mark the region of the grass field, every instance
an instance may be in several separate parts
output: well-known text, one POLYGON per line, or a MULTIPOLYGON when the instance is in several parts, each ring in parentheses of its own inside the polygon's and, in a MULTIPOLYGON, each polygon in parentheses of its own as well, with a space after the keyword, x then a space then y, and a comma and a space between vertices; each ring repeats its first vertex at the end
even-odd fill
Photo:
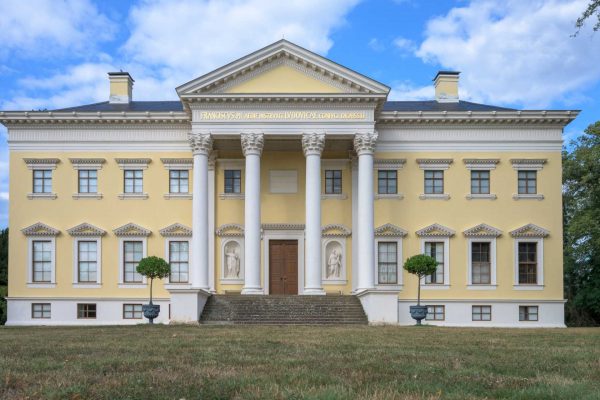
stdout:
POLYGON ((279 327, 273 326, 241 327, 135 326, 131 327, 16 328, 6 327, 0 329, 0 398, 101 399, 411 399, 600 399, 600 328, 530 330, 392 327, 279 327))

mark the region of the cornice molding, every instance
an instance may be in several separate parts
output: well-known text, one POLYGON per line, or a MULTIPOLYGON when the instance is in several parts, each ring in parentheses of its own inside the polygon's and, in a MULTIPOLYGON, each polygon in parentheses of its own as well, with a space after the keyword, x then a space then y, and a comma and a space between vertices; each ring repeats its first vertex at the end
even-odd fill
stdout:
POLYGON ((455 231, 449 228, 444 226, 437 223, 433 224, 416 231, 416 235, 420 237, 451 237, 455 235, 455 231))
POLYGON ((43 223, 38 222, 22 229, 21 228, 21 232, 26 236, 43 236, 54 237, 60 235, 60 230, 57 229, 43 223))
POLYGON ((58 163, 60 163, 60 159, 56 158, 25 158, 23 159, 27 166, 29 170, 38 169, 56 169, 58 163))
POLYGON ((85 222, 78 225, 67 230, 68 234, 75 237, 101 237, 105 235, 106 231, 100 228, 85 222))
POLYGON ((550 232, 543 228, 531 223, 525 225, 510 232, 510 235, 514 238, 544 238, 549 236, 550 232))
POLYGON ((270 223, 268 224, 262 224, 261 227, 262 230, 305 230, 305 225, 303 224, 281 223, 283 224, 270 223))
POLYGON ((175 223, 159 230, 160 235, 164 237, 192 237, 192 229, 185 225, 179 223, 175 223))
POLYGON ((547 162, 547 159, 510 159, 513 169, 518 170, 541 170, 547 162))
POLYGON ((375 159, 374 162, 374 168, 377 169, 402 169, 406 163, 406 159, 402 158, 403 159, 375 159))
POLYGON ((69 158, 69 162, 70 161, 74 169, 78 170, 83 169, 101 169, 103 164, 107 161, 103 158, 69 158))
POLYGON ((376 228, 374 232, 376 237, 405 237, 408 233, 407 231, 397 226, 389 223, 383 225, 376 228))
POLYGON ((215 234, 219 237, 244 237, 244 229, 243 225, 232 223, 230 224, 225 224, 216 229, 215 234))
POLYGON ((128 124, 132 123, 149 124, 159 124, 190 123, 190 116, 185 112, 93 112, 83 112, 35 111, 0 111, 0 122, 6 126, 12 125, 23 124, 100 124, 106 125, 111 124, 128 124))
POLYGON ((421 158, 415 160, 419 166, 419 168, 424 170, 431 169, 438 169, 447 170, 453 162, 453 159, 447 158, 421 158))
POLYGON ((161 161, 166 169, 171 170, 171 169, 184 170, 191 170, 193 167, 193 158, 160 158, 161 161))
POLYGON ((149 164, 153 161, 149 158, 115 158, 115 160, 121 169, 135 168, 138 169, 147 169, 149 164))
POLYGON ((321 230, 321 234, 323 238, 338 237, 347 237, 352 234, 351 230, 343 225, 339 224, 329 224, 324 226, 323 226, 321 230))
POLYGON ((484 223, 475 226, 464 231, 463 230, 464 237, 481 238, 494 238, 498 237, 502 235, 502 230, 498 229, 484 223))
POLYGON ((492 159, 466 158, 462 160, 468 170, 478 169, 487 170, 491 170, 495 169, 500 160, 496 158, 492 159))
POLYGON ((114 234, 119 237, 147 237, 151 235, 151 231, 136 224, 132 223, 128 223, 124 225, 113 230, 114 234))

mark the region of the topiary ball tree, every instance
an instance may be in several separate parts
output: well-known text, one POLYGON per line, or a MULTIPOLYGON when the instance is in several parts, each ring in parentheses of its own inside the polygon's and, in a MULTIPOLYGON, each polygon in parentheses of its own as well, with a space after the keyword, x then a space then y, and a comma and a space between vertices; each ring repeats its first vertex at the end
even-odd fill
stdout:
POLYGON ((138 273, 150 279, 150 305, 152 305, 152 287, 154 279, 162 279, 170 275, 170 266, 164 259, 155 256, 151 256, 141 259, 136 269, 138 273))
POLYGON ((436 270, 438 262, 433 257, 423 254, 419 254, 408 258, 404 264, 403 268, 408 272, 417 276, 418 278, 418 301, 417 305, 420 306, 420 293, 421 279, 425 276, 433 274, 436 270))

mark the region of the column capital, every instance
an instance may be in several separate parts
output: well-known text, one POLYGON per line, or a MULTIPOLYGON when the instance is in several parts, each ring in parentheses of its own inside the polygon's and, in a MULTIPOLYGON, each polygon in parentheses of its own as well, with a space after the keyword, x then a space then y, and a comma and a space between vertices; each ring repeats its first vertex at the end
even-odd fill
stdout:
POLYGON ((354 148, 358 156, 365 154, 373 154, 375 150, 375 146, 378 138, 378 133, 376 131, 369 133, 360 133, 355 135, 354 140, 354 148))
POLYGON ((261 155, 263 150, 264 144, 264 137, 263 133, 241 133, 241 143, 244 156, 251 155, 261 155))
POLYGON ((324 148, 325 144, 325 133, 304 133, 302 136, 302 145, 305 156, 312 155, 318 155, 320 156, 324 148))
POLYGON ((194 155, 200 154, 203 155, 207 155, 207 156, 211 153, 212 149, 213 142, 212 138, 210 134, 191 133, 191 131, 188 135, 188 139, 194 155))

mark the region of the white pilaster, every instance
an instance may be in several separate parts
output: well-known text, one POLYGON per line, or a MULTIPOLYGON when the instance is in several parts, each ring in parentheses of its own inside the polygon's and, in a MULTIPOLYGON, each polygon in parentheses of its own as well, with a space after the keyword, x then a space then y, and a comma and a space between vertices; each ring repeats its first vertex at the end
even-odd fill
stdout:
POLYGON ((357 220, 358 224, 358 241, 352 245, 357 245, 360 250, 358 254, 358 277, 357 292, 374 288, 374 194, 373 169, 373 155, 378 135, 374 131, 373 133, 359 134, 355 135, 354 142, 354 147, 358 157, 358 216, 357 220))
POLYGON ((305 288, 303 294, 310 295, 324 295, 325 293, 322 287, 321 258, 321 156, 325 143, 325 134, 310 133, 302 135, 302 144, 306 160, 306 186, 305 191, 306 195, 305 210, 306 210, 305 233, 306 254, 305 259, 305 288))
POLYGON ((241 133, 241 140, 242 148, 245 158, 245 247, 245 276, 244 274, 245 283, 241 294, 265 294, 260 281, 261 274, 261 234, 260 169, 260 158, 262 153, 264 142, 264 138, 262 133, 241 133))

